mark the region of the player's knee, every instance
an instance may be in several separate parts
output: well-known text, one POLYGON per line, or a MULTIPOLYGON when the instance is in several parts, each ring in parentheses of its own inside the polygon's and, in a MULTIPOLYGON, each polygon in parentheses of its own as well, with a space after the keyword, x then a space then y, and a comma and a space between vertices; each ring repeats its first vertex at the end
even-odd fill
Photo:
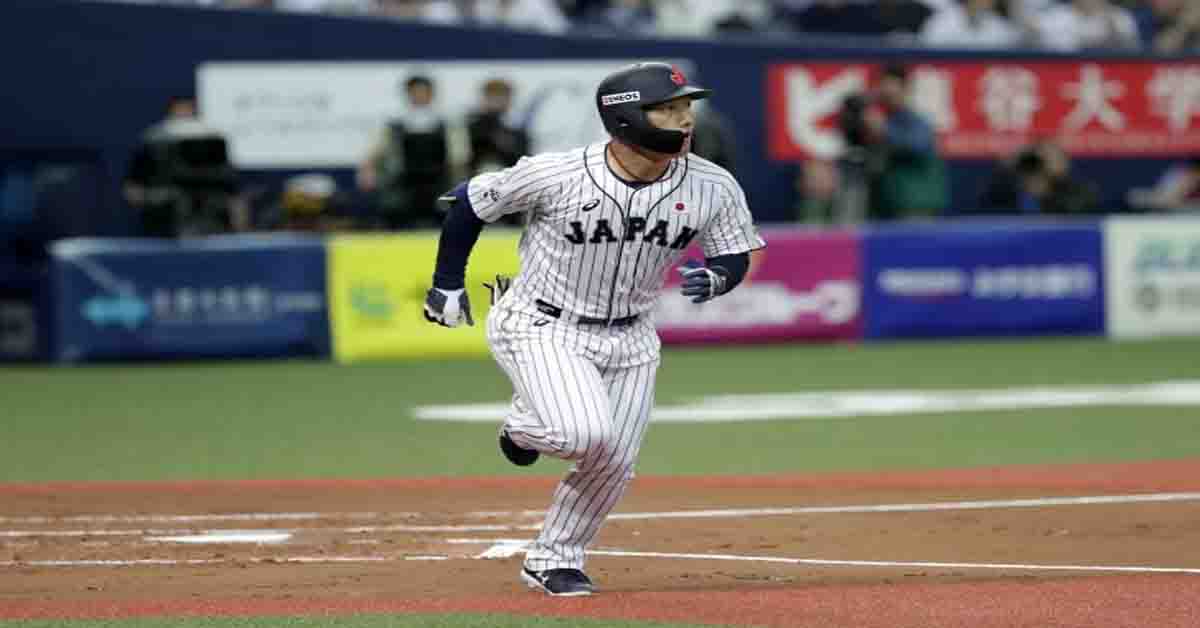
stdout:
POLYGON ((565 447, 568 459, 577 460, 594 460, 610 458, 616 449, 618 436, 612 426, 605 423, 598 423, 574 434, 568 439, 565 447))

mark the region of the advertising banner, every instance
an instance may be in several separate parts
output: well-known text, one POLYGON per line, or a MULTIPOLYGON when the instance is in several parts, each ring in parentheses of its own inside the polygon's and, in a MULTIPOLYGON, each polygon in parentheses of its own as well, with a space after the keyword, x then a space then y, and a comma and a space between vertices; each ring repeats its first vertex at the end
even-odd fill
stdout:
POLYGON ((1106 270, 1107 322, 1110 336, 1120 338, 1168 335, 1200 335, 1200 217, 1167 217, 1149 218, 1115 217, 1104 221, 1106 270))
MULTIPOLYGON (((804 339, 813 340, 837 340, 860 338, 862 323, 859 250, 858 238, 849 232, 809 232, 797 230, 763 230, 762 235, 768 244, 767 248, 753 253, 751 268, 745 281, 729 294, 702 304, 694 304, 678 292, 679 276, 672 272, 655 312, 656 324, 664 343, 679 344, 714 342, 762 342, 804 339)), ((693 257, 701 259, 702 255, 695 249, 693 257)))
MULTIPOLYGON (((1035 138, 1055 137, 1072 155, 1114 157, 1141 156, 1190 156, 1200 151, 1200 62, 1050 61, 1005 59, 981 61, 932 61, 912 64, 914 106, 926 114, 937 130, 944 158, 992 158, 1009 154, 1035 138)), ((836 62, 774 64, 768 70, 768 141, 771 158, 784 161, 835 157, 841 153, 843 141, 836 122, 845 96, 869 90, 880 71, 880 64, 849 60, 836 62)))
POLYGON ((475 325, 449 329, 431 326, 423 317, 423 305, 436 259, 438 233, 418 232, 400 234, 335 236, 329 243, 329 292, 334 358, 341 362, 405 357, 488 356, 485 333, 490 294, 482 283, 493 283, 496 274, 515 275, 519 267, 517 249, 518 233, 497 228, 485 230, 472 251, 466 281, 475 325))
MULTIPOLYGON (((606 138, 594 101, 596 85, 613 69, 634 61, 617 59, 590 61, 472 61, 273 63, 227 62, 203 64, 197 74, 198 95, 205 122, 222 131, 229 139, 232 162, 243 168, 353 167, 366 156, 388 119, 405 111, 404 81, 418 75, 430 78, 435 86, 435 110, 464 126, 467 114, 481 105, 483 84, 492 78, 508 81, 514 90, 509 123, 527 128, 533 153, 562 150, 606 138)), ((462 133, 462 150, 467 150, 465 128, 462 133)))
POLYGON ((328 320, 325 307, 325 251, 321 239, 287 236, 215 236, 176 241, 170 240, 78 239, 58 241, 52 248, 55 359, 62 361, 105 359, 231 357, 328 354, 328 320))
POLYGON ((1102 333, 1104 326, 1102 239, 1100 225, 1046 226, 989 223, 985 224, 879 228, 864 235, 866 337, 879 338, 1102 333))

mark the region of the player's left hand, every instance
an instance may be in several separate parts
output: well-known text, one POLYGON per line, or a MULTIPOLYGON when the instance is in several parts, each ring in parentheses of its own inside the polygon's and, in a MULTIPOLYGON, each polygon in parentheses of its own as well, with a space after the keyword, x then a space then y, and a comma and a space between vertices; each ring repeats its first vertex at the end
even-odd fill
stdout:
POLYGON ((464 322, 470 326, 474 325, 467 294, 464 289, 452 290, 445 290, 434 287, 429 289, 426 295, 424 306, 424 315, 427 320, 446 327, 456 327, 464 322))
POLYGON ((691 297, 692 303, 701 303, 709 300, 726 292, 727 288, 728 271, 720 266, 707 267, 697 261, 690 261, 678 269, 683 278, 681 293, 686 297, 691 297))

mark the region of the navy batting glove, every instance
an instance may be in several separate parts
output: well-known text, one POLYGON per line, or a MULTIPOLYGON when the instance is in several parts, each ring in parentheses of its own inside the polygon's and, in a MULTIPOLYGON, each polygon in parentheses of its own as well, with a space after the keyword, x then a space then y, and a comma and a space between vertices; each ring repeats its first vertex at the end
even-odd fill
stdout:
POLYGON ((427 320, 446 327, 456 327, 464 322, 468 325, 473 326, 474 322, 471 314, 469 301, 465 289, 445 290, 437 288, 430 288, 426 295, 424 307, 424 315, 427 320))
POLYGON ((701 303, 712 299, 726 292, 728 281, 728 271, 720 266, 707 267, 695 261, 690 261, 678 269, 683 279, 681 293, 686 297, 691 297, 692 303, 701 303))

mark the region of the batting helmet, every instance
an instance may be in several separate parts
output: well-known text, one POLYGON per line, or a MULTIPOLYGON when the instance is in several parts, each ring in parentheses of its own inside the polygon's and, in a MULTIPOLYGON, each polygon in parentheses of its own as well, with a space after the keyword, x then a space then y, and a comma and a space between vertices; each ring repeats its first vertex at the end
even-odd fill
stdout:
POLYGON ((673 154, 682 150, 686 135, 681 131, 660 129, 651 124, 645 113, 646 108, 677 98, 686 96, 695 99, 707 98, 712 91, 689 84, 681 69, 665 63, 647 62, 631 65, 614 72, 601 81, 597 89, 596 104, 604 125, 609 134, 625 142, 661 153, 673 154))

